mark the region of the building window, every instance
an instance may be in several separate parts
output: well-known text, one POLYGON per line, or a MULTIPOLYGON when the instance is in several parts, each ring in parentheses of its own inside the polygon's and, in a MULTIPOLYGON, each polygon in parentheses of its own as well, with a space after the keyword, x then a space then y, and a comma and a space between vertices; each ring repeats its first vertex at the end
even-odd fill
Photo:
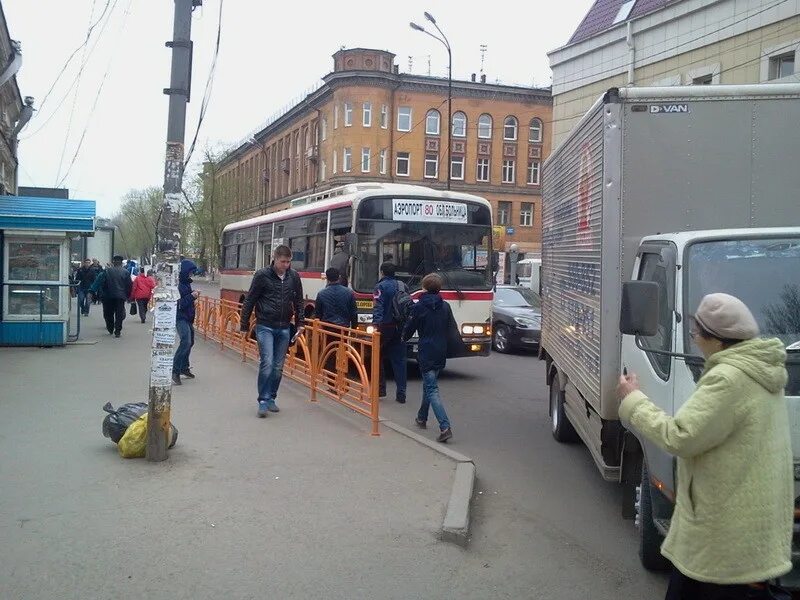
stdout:
POLYGON ((459 111, 453 115, 452 126, 452 137, 466 137, 467 122, 467 118, 465 113, 459 111))
POLYGON ((533 203, 522 203, 520 211, 520 226, 529 227, 533 225, 533 203))
POLYGON ((362 121, 363 127, 371 127, 372 118, 371 114, 372 110, 371 102, 364 102, 362 108, 362 121))
POLYGON ((479 118, 478 123, 478 138, 485 139, 491 139, 492 133, 492 119, 490 115, 486 114, 482 114, 479 118))
POLYGON ((342 168, 343 172, 350 172, 352 168, 352 152, 351 148, 343 148, 343 155, 342 168))
POLYGON ((703 75, 699 77, 696 77, 692 79, 691 85, 711 85, 713 82, 713 74, 709 74, 703 75))
POLYGON ((476 176, 476 180, 480 182, 488 182, 490 179, 490 163, 489 159, 485 158, 480 158, 477 162, 476 176))
POLYGON ((542 141, 543 137, 542 122, 539 118, 535 118, 530 121, 529 128, 529 142, 533 142, 537 143, 542 141))
POLYGON ((515 160, 504 160, 502 164, 502 183, 515 183, 515 160))
POLYGON ((464 179, 464 156, 457 156, 451 158, 451 164, 450 173, 451 179, 460 180, 464 179))
POLYGON ((321 138, 324 142, 327 138, 327 120, 325 116, 321 120, 321 138))
POLYGON ((400 106, 398 109, 397 126, 397 130, 400 131, 407 132, 411 130, 412 111, 411 107, 405 106, 400 106))
POLYGON ((516 117, 510 116, 505 118, 504 125, 504 140, 513 141, 517 140, 517 133, 518 123, 516 117))
POLYGON ((348 127, 352 126, 353 108, 352 103, 346 102, 344 105, 344 127, 348 127))
POLYGON ((388 125, 388 106, 384 104, 381 106, 380 119, 380 128, 386 129, 388 125))
POLYGON ((432 109, 427 112, 426 117, 426 129, 425 131, 427 135, 439 135, 440 131, 440 114, 438 110, 432 109))
POLYGON ((334 115, 333 124, 334 130, 338 128, 339 115, 338 104, 334 104, 334 115))
POLYGON ((338 156, 338 152, 334 149, 333 155, 333 159, 332 170, 333 174, 337 174, 338 170, 338 161, 337 163, 338 156))
POLYGON ((779 79, 793 75, 795 72, 795 52, 769 57, 769 80, 774 80, 779 79))
POLYGON ((439 160, 437 154, 426 154, 425 157, 424 173, 424 177, 427 178, 438 179, 438 168, 439 160))
POLYGON ((361 169, 363 173, 370 173, 371 164, 370 166, 371 159, 370 150, 367 146, 362 148, 361 165, 361 169))
POLYGON ((527 183, 530 185, 539 185, 540 181, 540 161, 528 161, 527 174, 527 183))
POLYGON ((511 202, 498 202, 497 221, 498 224, 507 226, 511 224, 511 219, 512 209, 511 202))
POLYGON ((386 149, 381 149, 379 155, 379 170, 380 174, 386 174, 386 159, 387 153, 386 149))
POLYGON ((410 153, 406 152, 398 152, 396 160, 396 176, 409 176, 410 172, 410 153))

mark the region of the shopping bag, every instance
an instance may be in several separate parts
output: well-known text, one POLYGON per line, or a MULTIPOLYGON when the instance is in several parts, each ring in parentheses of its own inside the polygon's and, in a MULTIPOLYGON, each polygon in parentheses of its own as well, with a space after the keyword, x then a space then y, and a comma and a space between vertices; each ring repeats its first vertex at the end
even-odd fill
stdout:
POLYGON ((111 439, 114 443, 118 443, 129 426, 139 418, 143 414, 147 412, 148 407, 148 403, 132 403, 124 404, 115 409, 110 402, 105 404, 102 408, 105 412, 109 413, 105 418, 102 425, 102 432, 104 436, 111 439))
POLYGON ((135 301, 130 303, 130 305, 129 314, 133 316, 133 315, 137 315, 137 304, 135 301))
MULTIPOLYGON (((133 423, 128 428, 118 444, 120 455, 124 458, 135 458, 144 457, 145 453, 147 436, 147 413, 144 413, 133 423)), ((168 448, 173 448, 177 442, 178 432, 177 428, 170 422, 170 440, 168 448)))

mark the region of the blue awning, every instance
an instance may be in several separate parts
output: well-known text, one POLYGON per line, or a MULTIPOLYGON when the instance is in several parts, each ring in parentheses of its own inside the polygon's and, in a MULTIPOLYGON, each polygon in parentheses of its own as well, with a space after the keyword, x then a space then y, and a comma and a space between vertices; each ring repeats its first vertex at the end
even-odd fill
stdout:
POLYGON ((35 197, 7 196, 0 196, 0 229, 56 230, 74 232, 93 232, 96 212, 96 202, 89 200, 81 200, 35 197))

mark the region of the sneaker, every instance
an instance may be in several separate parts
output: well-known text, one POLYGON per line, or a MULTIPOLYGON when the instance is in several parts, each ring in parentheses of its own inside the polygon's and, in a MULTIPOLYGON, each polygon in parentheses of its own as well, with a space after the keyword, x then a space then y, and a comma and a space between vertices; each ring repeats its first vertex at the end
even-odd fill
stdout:
POLYGON ((196 377, 195 376, 188 368, 187 370, 181 371, 180 374, 190 379, 194 379, 196 377))
POLYGON ((453 434, 451 428, 447 428, 447 429, 441 431, 439 436, 437 438, 437 442, 441 442, 442 443, 446 442, 453 437, 453 434))
POLYGON ((427 427, 426 421, 423 421, 418 418, 415 418, 415 424, 421 429, 426 429, 427 427))
POLYGON ((178 373, 173 373, 172 376, 172 384, 175 385, 182 385, 182 382, 178 373))
POLYGON ((113 334, 113 328, 107 328, 107 330, 109 334, 109 335, 113 334))
POLYGON ((405 395, 398 394, 395 399, 397 403, 404 404, 406 403, 406 399, 405 395))
POLYGON ((276 413, 280 412, 279 408, 274 401, 267 403, 267 409, 269 412, 276 413))
POLYGON ((258 404, 258 412, 257 414, 259 418, 267 418, 268 406, 266 401, 259 401, 258 404))
POLYGON ((121 332, 115 332, 114 335, 115 338, 120 338, 121 336, 121 332))

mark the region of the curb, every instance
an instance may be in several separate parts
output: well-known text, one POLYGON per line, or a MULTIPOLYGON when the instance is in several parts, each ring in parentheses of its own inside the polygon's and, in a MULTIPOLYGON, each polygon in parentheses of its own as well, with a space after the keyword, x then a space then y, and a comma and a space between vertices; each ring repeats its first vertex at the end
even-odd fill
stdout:
POLYGON ((456 471, 442 526, 441 537, 443 541, 466 547, 469 541, 470 516, 471 500, 473 495, 476 472, 476 468, 473 459, 449 448, 445 445, 433 441, 411 430, 401 426, 389 420, 381 419, 381 424, 394 431, 411 439, 456 462, 456 471))

